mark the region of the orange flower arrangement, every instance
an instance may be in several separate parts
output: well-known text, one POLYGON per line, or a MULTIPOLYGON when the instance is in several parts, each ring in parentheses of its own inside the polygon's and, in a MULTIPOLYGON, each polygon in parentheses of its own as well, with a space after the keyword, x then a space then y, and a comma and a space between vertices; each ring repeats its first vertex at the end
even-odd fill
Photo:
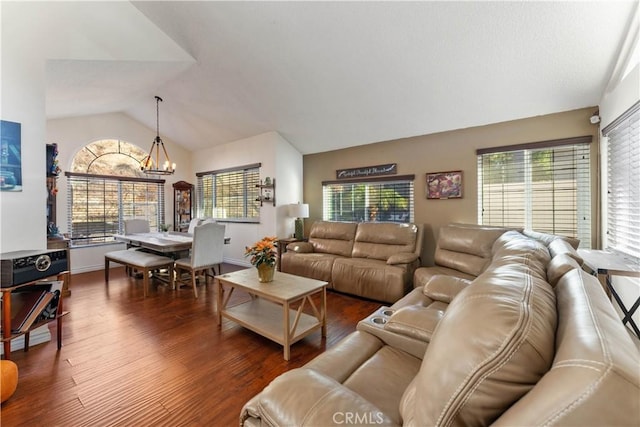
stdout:
POLYGON ((277 255, 276 244, 277 237, 264 237, 263 239, 257 242, 252 247, 245 247, 245 257, 251 256, 251 264, 257 267, 262 264, 264 264, 275 267, 277 255))

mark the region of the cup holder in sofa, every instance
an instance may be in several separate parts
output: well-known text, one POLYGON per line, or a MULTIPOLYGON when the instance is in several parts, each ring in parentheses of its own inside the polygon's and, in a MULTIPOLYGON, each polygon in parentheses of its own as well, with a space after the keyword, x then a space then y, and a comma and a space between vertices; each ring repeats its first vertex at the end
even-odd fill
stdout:
POLYGON ((387 323, 387 319, 383 317, 381 317, 375 316, 377 317, 372 317, 371 320, 374 324, 383 325, 387 323))
POLYGON ((369 316, 365 321, 366 323, 373 324, 373 326, 381 328, 388 322, 390 316, 393 314, 394 310, 389 307, 383 306, 378 309, 369 316))

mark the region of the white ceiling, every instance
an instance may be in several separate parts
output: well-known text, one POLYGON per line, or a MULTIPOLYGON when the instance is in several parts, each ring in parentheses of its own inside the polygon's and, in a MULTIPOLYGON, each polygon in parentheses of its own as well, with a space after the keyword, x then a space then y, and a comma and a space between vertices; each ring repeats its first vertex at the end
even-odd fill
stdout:
POLYGON ((122 111, 154 130, 156 126, 155 94, 165 99, 160 106, 160 134, 191 150, 229 142, 276 130, 304 154, 369 143, 505 121, 597 105, 609 81, 637 7, 637 1, 553 2, 218 2, 142 1, 132 2, 43 3, 38 9, 44 24, 55 16, 55 31, 47 34, 69 45, 50 57, 47 67, 47 118, 58 118, 122 111))

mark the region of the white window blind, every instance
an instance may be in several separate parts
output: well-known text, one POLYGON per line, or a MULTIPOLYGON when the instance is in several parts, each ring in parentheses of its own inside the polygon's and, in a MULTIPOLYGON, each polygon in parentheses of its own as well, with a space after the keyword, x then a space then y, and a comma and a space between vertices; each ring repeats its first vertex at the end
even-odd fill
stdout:
POLYGON ((608 137, 607 150, 608 155, 607 168, 607 247, 640 258, 640 102, 638 102, 612 123, 603 129, 603 136, 608 137))
POLYGON ((137 218, 149 220, 151 231, 157 231, 165 218, 164 180, 124 177, 95 175, 67 172, 68 226, 71 236, 71 242, 73 246, 101 243, 113 241, 112 235, 124 232, 124 220, 137 218))
POLYGON ((592 136, 575 138, 477 150, 477 162, 478 178, 478 220, 480 224, 526 228, 538 231, 580 238, 582 248, 591 246, 590 145, 592 136))
POLYGON ((253 164, 235 168, 197 173, 197 211, 199 217, 211 217, 219 220, 245 222, 259 222, 260 204, 257 200, 259 196, 259 170, 260 164, 253 164))
POLYGON ((328 181, 323 183, 323 220, 330 221, 345 221, 367 222, 382 221, 404 223, 414 222, 414 175, 406 175, 379 179, 328 181))

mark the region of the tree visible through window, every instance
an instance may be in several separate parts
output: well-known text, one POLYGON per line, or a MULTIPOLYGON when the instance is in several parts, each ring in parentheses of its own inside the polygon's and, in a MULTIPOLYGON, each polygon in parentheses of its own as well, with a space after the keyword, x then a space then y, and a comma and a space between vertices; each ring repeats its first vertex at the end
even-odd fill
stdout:
POLYGON ((110 139, 93 142, 87 145, 74 156, 71 171, 66 173, 68 181, 68 226, 73 246, 108 242, 113 240, 112 234, 123 232, 124 220, 136 218, 149 220, 151 230, 157 231, 164 220, 164 180, 146 178, 140 169, 140 161, 147 155, 141 148, 124 141, 110 139))
POLYGON ((360 222, 371 222, 382 221, 404 223, 413 223, 414 211, 414 175, 409 176, 396 176, 392 178, 361 180, 354 180, 323 182, 323 220, 329 221, 360 222))

